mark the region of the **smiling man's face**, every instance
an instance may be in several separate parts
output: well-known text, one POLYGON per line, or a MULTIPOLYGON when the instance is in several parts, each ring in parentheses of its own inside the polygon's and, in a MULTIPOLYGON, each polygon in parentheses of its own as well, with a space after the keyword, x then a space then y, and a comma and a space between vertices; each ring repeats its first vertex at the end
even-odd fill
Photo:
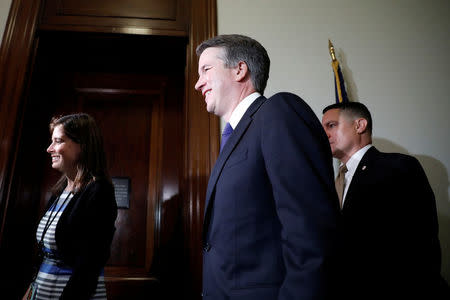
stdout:
POLYGON ((234 68, 227 68, 223 59, 224 55, 224 49, 216 47, 211 47, 204 50, 199 59, 199 78, 195 86, 195 89, 201 92, 205 99, 207 111, 221 117, 230 116, 233 109, 233 100, 231 96, 233 90, 234 76, 233 74, 234 68))

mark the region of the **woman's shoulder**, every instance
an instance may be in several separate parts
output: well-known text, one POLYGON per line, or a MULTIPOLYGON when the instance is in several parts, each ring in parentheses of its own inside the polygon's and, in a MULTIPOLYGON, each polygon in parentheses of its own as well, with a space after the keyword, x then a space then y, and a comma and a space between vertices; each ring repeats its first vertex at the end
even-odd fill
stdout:
POLYGON ((100 193, 112 193, 114 192, 114 188, 112 182, 105 178, 99 178, 92 181, 83 188, 80 192, 80 194, 90 194, 95 193, 93 194, 100 193))
POLYGON ((92 210, 97 210, 97 208, 102 207, 101 210, 105 212, 108 211, 105 207, 109 207, 117 211, 115 197, 114 188, 112 184, 109 180, 105 179, 96 179, 87 185, 83 190, 79 192, 78 200, 80 203, 84 203, 83 206, 85 205, 89 206, 92 210))

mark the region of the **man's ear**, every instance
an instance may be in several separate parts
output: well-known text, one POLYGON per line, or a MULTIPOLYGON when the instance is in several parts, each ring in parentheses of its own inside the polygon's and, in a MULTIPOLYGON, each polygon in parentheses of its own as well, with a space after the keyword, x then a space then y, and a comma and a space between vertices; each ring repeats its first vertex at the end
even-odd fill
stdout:
POLYGON ((366 119, 362 118, 359 118, 355 120, 355 127, 356 131, 358 134, 362 134, 362 133, 366 132, 367 127, 367 123, 368 123, 366 119))
POLYGON ((246 77, 248 73, 248 67, 246 63, 242 61, 240 61, 237 65, 235 69, 235 77, 236 81, 241 81, 246 78, 246 77))

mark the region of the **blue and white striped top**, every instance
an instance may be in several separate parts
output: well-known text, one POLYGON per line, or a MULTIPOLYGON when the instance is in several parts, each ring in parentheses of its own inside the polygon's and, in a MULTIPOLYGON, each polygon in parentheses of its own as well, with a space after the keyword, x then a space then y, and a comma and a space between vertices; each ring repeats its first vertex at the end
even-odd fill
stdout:
MULTIPOLYGON (((35 289, 33 295, 32 300, 42 300, 59 299, 73 271, 70 267, 66 265, 59 259, 48 258, 44 258, 34 283, 35 289)), ((42 234, 50 216, 51 216, 50 223, 43 240, 44 246, 44 251, 57 254, 57 247, 55 237, 55 232, 56 226, 62 213, 72 198, 72 193, 64 191, 60 196, 55 206, 53 206, 42 218, 38 227, 36 237, 38 242, 41 241, 42 234)), ((98 279, 97 287, 95 292, 91 299, 107 299, 103 270, 98 279)))

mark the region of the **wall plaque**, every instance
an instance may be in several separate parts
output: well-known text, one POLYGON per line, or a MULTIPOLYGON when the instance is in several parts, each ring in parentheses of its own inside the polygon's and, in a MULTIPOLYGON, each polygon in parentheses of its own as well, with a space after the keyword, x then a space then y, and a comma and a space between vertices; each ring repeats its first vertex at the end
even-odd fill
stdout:
POLYGON ((116 201, 118 208, 126 208, 128 209, 130 204, 129 201, 131 191, 130 182, 130 178, 128 177, 112 177, 112 182, 114 186, 115 194, 116 201))

